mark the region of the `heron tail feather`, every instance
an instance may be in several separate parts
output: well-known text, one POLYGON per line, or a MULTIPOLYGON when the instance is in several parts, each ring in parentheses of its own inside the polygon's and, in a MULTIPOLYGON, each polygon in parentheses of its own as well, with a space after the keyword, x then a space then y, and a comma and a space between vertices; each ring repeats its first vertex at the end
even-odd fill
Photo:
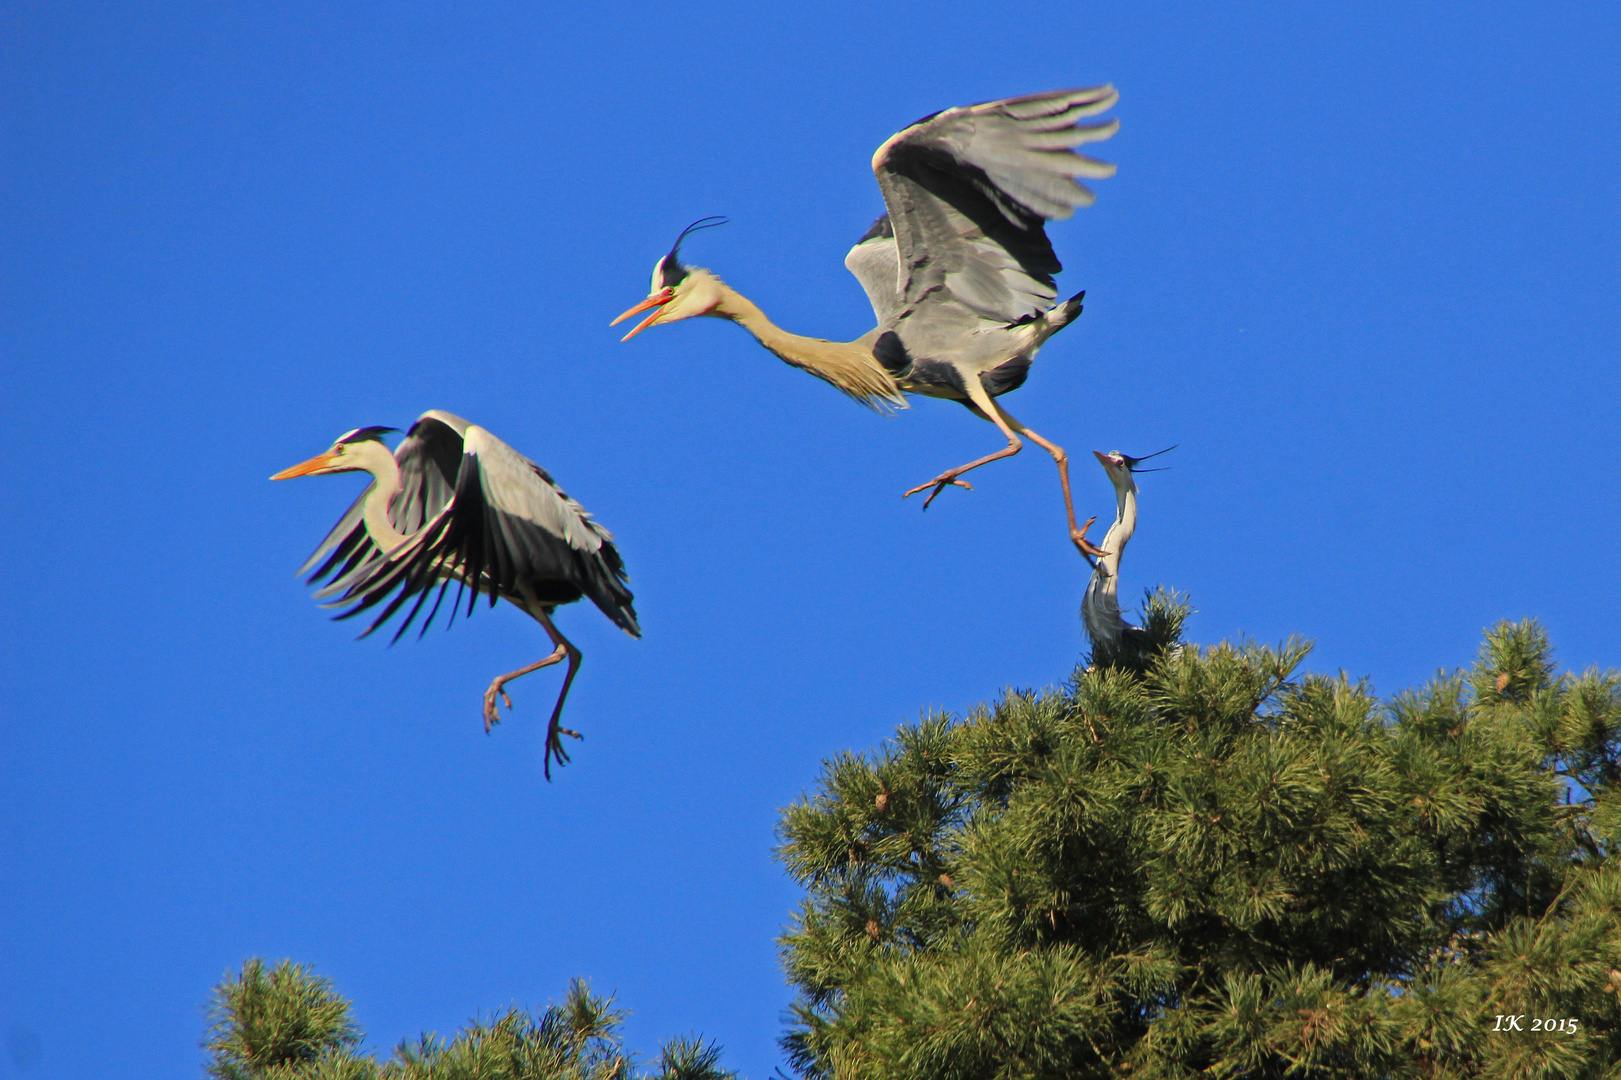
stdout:
POLYGON ((1058 305, 1046 313, 1047 334, 1050 336, 1067 325, 1079 316, 1083 309, 1083 301, 1086 294, 1083 290, 1058 305))

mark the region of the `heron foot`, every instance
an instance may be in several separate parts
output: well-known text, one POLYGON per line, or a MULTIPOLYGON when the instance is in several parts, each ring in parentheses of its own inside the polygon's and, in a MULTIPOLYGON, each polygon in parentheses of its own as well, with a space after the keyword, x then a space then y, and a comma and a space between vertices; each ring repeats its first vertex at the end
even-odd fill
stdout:
POLYGON ((545 754, 547 761, 548 779, 550 761, 555 759, 559 766, 566 764, 570 758, 563 745, 561 736, 566 735, 578 740, 583 740, 583 734, 561 726, 554 719, 548 729, 545 754))
POLYGON ((483 715, 486 734, 490 733, 494 725, 500 722, 501 718, 497 706, 497 697, 509 711, 513 709, 513 704, 504 689, 505 684, 513 676, 503 676, 494 680, 484 695, 483 715))
POLYGON ((504 679, 495 679, 485 693, 483 701, 483 718, 485 731, 488 735, 495 724, 499 723, 501 719, 497 705, 497 699, 504 703, 509 711, 513 708, 509 697, 504 690, 504 679))
POLYGON ((1071 539, 1079 551, 1086 557, 1090 559, 1102 558, 1109 553, 1091 542, 1086 537, 1086 532, 1096 520, 1095 516, 1090 518, 1078 529, 1071 529, 1071 539))
POLYGON ((907 498, 932 486, 934 489, 925 500, 923 507, 925 511, 930 504, 946 486, 958 486, 968 490, 972 490, 971 484, 956 478, 960 476, 961 470, 952 470, 909 490, 903 494, 903 498, 907 498))

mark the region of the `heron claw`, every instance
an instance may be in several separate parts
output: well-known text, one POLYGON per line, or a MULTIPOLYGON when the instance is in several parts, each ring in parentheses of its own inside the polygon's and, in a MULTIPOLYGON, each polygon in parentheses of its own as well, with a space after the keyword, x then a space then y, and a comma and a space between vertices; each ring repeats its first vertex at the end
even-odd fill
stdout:
POLYGON ((903 494, 903 498, 907 498, 932 486, 934 489, 925 500, 922 508, 926 510, 930 504, 946 486, 958 486, 968 490, 972 490, 971 484, 956 478, 957 474, 947 473, 907 491, 903 494))
POLYGON ((513 706, 499 679, 491 685, 484 695, 483 719, 486 734, 490 733, 494 726, 499 723, 501 719, 497 702, 498 697, 510 711, 513 706))
POLYGON ((548 730, 544 760, 545 771, 548 781, 550 777, 550 765, 554 758, 559 766, 567 764, 570 758, 563 745, 560 736, 567 735, 577 740, 583 740, 583 734, 561 726, 554 720, 548 730))
POLYGON ((1090 559, 1102 558, 1110 553, 1086 539, 1086 533, 1096 520, 1095 516, 1089 518, 1079 529, 1071 533, 1072 540, 1082 554, 1090 559))

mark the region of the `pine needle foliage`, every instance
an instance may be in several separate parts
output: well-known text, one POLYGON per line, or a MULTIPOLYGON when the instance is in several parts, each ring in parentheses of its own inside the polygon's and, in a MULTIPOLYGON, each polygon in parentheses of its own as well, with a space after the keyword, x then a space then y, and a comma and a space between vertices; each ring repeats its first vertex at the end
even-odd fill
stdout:
POLYGON ((252 959, 216 988, 209 1035, 203 1045, 209 1056, 207 1074, 220 1080, 736 1080, 735 1075, 719 1066, 720 1049, 698 1038, 674 1038, 664 1045, 657 1070, 637 1071, 617 1034, 625 1013, 580 981, 572 983, 563 1001, 535 1013, 512 1007, 488 1021, 475 1021, 448 1042, 430 1033, 400 1045, 390 1059, 381 1061, 360 1051, 361 1034, 350 1015, 350 1004, 307 968, 284 961, 268 971, 262 960, 252 959))
POLYGON ((1621 675, 1557 675, 1545 633, 1533 622, 1492 627, 1475 666, 1383 703, 1346 676, 1296 675, 1310 644, 1192 646, 1179 641, 1187 604, 1164 591, 1148 598, 1143 636, 1080 666, 1063 689, 1012 693, 963 719, 926 715, 872 755, 843 754, 827 762, 818 792, 783 811, 780 857, 808 894, 782 941, 785 966, 799 993, 785 1047, 797 1072, 813 1080, 1020 1080, 1043 1078, 1607 1077, 1621 1075, 1621 869, 1611 857, 1621 836, 1621 675), (1577 1020, 1576 1030, 1531 1031, 1532 1019, 1577 1020), (1498 1015, 1524 1016, 1517 1031, 1492 1031, 1498 1015))
POLYGON ((315 976, 308 968, 285 961, 268 970, 261 959, 247 960, 239 976, 228 976, 215 988, 209 1036, 204 1045, 212 1056, 207 1074, 222 1080, 256 1080, 282 1077, 340 1075, 315 1071, 323 1060, 347 1057, 361 1037, 350 1016, 348 1003, 335 994, 327 980, 315 976))

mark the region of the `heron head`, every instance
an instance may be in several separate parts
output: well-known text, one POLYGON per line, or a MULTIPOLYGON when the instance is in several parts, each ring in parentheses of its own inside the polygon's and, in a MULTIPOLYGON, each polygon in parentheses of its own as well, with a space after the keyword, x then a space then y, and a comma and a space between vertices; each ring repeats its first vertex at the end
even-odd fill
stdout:
POLYGON ((683 230, 670 251, 656 263, 652 276, 650 292, 646 299, 619 315, 610 325, 614 325, 646 310, 651 312, 626 334, 622 340, 628 340, 650 326, 713 313, 721 298, 719 279, 707 269, 682 264, 679 260, 679 251, 682 243, 691 232, 727 223, 724 217, 701 218, 683 230))
POLYGON ((1133 457, 1114 450, 1107 453, 1099 451, 1093 452, 1118 490, 1122 491, 1135 490, 1135 483, 1131 476, 1137 472, 1162 471, 1161 469, 1143 469, 1138 467, 1139 463, 1168 452, 1177 447, 1173 446, 1161 451, 1141 457, 1133 457))
POLYGON ((1135 484, 1131 477, 1132 471, 1130 463, 1133 459, 1117 451, 1106 452, 1092 451, 1118 491, 1135 491, 1135 484))
POLYGON ((270 480, 281 480, 305 476, 330 474, 351 471, 372 471, 371 464, 378 453, 393 457, 382 441, 382 435, 400 430, 392 427, 371 426, 352 430, 339 438, 328 451, 273 475, 270 480))

